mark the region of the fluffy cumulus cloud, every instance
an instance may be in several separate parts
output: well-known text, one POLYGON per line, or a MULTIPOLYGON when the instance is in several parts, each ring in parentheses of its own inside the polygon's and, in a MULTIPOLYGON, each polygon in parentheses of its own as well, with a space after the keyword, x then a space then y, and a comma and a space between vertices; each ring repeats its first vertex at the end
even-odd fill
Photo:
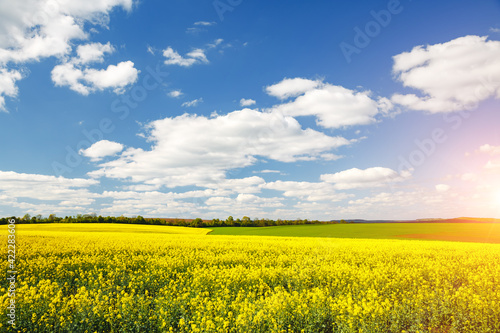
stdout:
POLYGON ((479 147, 479 152, 484 153, 486 153, 492 155, 500 155, 500 146, 493 146, 489 144, 486 144, 479 147))
MULTIPOLYGON (((175 50, 170 46, 163 50, 163 56, 165 57, 164 64, 167 65, 175 65, 183 67, 190 67, 196 64, 208 64, 209 61, 206 55, 208 50, 215 49, 221 45, 224 40, 219 38, 215 40, 211 43, 209 43, 202 47, 195 48, 183 56, 175 50)), ((192 29, 198 30, 200 28, 196 27, 192 29)), ((227 48, 230 45, 226 45, 227 48)))
POLYGON ((31 213, 46 213, 69 212, 74 213, 75 210, 86 210, 95 200, 99 195, 93 193, 89 191, 89 187, 98 184, 97 180, 77 178, 73 179, 44 175, 19 173, 11 171, 0 171, 0 196, 4 196, 10 200, 2 200, 2 204, 8 203, 10 207, 15 207, 31 213))
POLYGON ((121 62, 116 65, 110 65, 105 69, 97 69, 89 68, 81 69, 73 63, 67 63, 55 66, 52 72, 52 79, 56 86, 67 86, 72 90, 77 92, 83 95, 87 95, 93 92, 107 89, 111 89, 118 94, 123 93, 126 87, 137 81, 139 71, 134 67, 134 63, 130 61, 121 62))
POLYGON ((340 137, 332 137, 310 129, 302 129, 300 125, 294 118, 277 113, 267 113, 249 109, 245 109, 224 115, 219 115, 211 118, 187 114, 173 118, 167 118, 148 123, 146 137, 152 144, 151 150, 131 148, 124 151, 117 159, 100 165, 100 169, 90 173, 94 176, 104 176, 112 178, 127 179, 152 185, 158 184, 171 187, 186 185, 203 185, 224 181, 227 170, 241 168, 255 164, 259 157, 284 162, 318 159, 320 154, 351 143, 347 139, 340 137))
MULTIPOLYGON (((52 56, 62 58, 70 56, 75 42, 88 39, 90 34, 85 30, 93 26, 103 27, 107 26, 109 19, 109 13, 116 7, 120 7, 128 11, 132 10, 133 0, 98 0, 76 1, 62 0, 58 1, 42 0, 0 2, 0 109, 5 109, 5 96, 14 97, 18 94, 14 83, 22 78, 19 72, 11 67, 18 66, 52 56)), ((79 50, 79 56, 86 61, 99 60, 99 55, 91 55, 91 46, 79 50)), ((65 80, 69 82, 74 82, 75 78, 79 75, 78 71, 72 71, 65 80)), ((107 52, 106 47, 101 52, 107 52)), ((82 90, 80 86, 76 89, 82 90)))
POLYGON ((139 72, 138 70, 134 68, 134 63, 130 61, 124 61, 126 62, 121 62, 116 65, 110 65, 105 69, 98 70, 94 69, 87 69, 84 73, 84 80, 87 81, 94 90, 112 89, 117 93, 121 93, 124 91, 125 87, 136 82, 139 72))
POLYGON ((312 80, 301 78, 285 78, 280 82, 270 86, 266 86, 266 92, 270 95, 276 97, 280 99, 287 99, 291 97, 296 97, 303 94, 308 91, 312 90, 322 85, 322 80, 312 80))
POLYGON ((79 153, 84 156, 89 157, 93 161, 98 161, 105 157, 115 155, 120 152, 124 149, 124 145, 119 143, 106 140, 102 140, 92 144, 89 148, 80 150, 79 153))
POLYGON ((327 128, 338 128, 347 126, 362 125, 370 124, 376 122, 376 116, 380 113, 386 114, 392 108, 392 104, 386 98, 372 99, 370 91, 356 91, 317 80, 310 80, 301 78, 287 79, 265 88, 268 94, 284 100, 289 98, 296 97, 292 101, 274 106, 273 109, 294 117, 301 116, 316 116, 318 125, 327 128))
POLYGON ((420 110, 434 113, 441 112, 448 112, 474 108, 478 103, 491 97, 500 98, 500 41, 487 40, 487 37, 483 37, 470 35, 452 40, 444 43, 424 46, 418 46, 409 51, 394 56, 393 73, 404 86, 418 90, 422 94, 396 94, 392 96, 392 101, 413 110, 420 110))
POLYGON ((489 160, 485 165, 484 168, 488 170, 491 170, 500 169, 500 160, 496 156, 500 155, 500 146, 494 146, 489 144, 485 144, 481 146, 480 146, 477 152, 487 154, 493 157, 493 160, 489 160))
POLYGON ((172 47, 168 47, 163 51, 163 56, 166 58, 163 62, 167 65, 176 65, 184 67, 189 67, 195 64, 205 63, 209 62, 207 58, 203 49, 195 49, 191 52, 187 53, 185 57, 181 56, 178 52, 172 49, 172 47))
POLYGON ((250 106, 256 104, 256 101, 252 99, 246 99, 242 98, 240 101, 240 105, 243 107, 250 106))
POLYGON ((68 61, 54 67, 52 71, 52 79, 56 86, 67 86, 72 90, 77 92, 83 95, 87 95, 93 92, 107 89, 111 89, 118 94, 122 93, 126 87, 136 82, 138 78, 139 71, 134 67, 134 63, 130 61, 121 62, 116 65, 110 65, 105 69, 99 69, 89 68, 87 64, 103 62, 105 54, 109 54, 114 51, 114 47, 109 42, 106 44, 94 43, 77 46, 77 56, 72 58, 68 61))
POLYGON ((95 62, 99 62, 99 63, 104 61, 104 55, 113 53, 115 49, 109 42, 107 44, 97 43, 93 43, 81 45, 77 46, 77 55, 76 62, 84 64, 95 62))
POLYGON ((410 176, 409 172, 404 171, 400 174, 391 169, 382 167, 371 167, 363 170, 356 168, 346 170, 332 174, 324 174, 320 176, 320 179, 328 183, 333 183, 335 189, 344 190, 357 188, 376 187, 384 185, 390 182, 402 181, 410 176))
POLYGON ((168 96, 173 98, 177 98, 183 95, 183 92, 180 90, 173 90, 168 93, 168 96))
POLYGON ((18 93, 18 89, 16 85, 16 81, 21 80, 22 76, 20 72, 16 70, 9 70, 0 67, 0 111, 6 111, 5 104, 5 96, 16 97, 18 93))

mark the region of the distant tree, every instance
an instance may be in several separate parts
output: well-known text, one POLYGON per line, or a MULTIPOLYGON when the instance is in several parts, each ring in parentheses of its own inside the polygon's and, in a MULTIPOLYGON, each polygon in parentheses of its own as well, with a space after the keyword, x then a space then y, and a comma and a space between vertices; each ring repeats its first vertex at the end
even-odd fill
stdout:
POLYGON ((246 227, 250 226, 252 225, 252 221, 249 217, 245 216, 241 219, 241 226, 246 227))
POLYGON ((268 219, 262 218, 262 219, 254 221, 253 225, 259 227, 264 227, 270 225, 270 221, 268 219))
POLYGON ((190 224, 191 227, 201 227, 203 223, 203 220, 201 218, 197 218, 193 220, 192 220, 190 224))

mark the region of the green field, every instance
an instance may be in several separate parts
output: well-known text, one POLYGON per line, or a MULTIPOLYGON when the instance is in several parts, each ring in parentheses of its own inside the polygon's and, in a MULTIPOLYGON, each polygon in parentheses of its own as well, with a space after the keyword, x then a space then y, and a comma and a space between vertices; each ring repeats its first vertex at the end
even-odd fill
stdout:
POLYGON ((493 243, 500 243, 500 223, 374 223, 372 224, 336 224, 314 225, 298 225, 266 227, 223 227, 213 228, 209 235, 244 235, 267 236, 304 237, 360 238, 371 239, 415 239, 438 240, 493 243))

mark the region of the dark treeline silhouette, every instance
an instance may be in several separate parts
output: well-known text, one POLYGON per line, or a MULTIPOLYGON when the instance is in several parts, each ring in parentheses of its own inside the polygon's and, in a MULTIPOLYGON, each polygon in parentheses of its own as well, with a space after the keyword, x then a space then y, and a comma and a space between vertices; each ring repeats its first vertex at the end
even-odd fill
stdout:
POLYGON ((201 228, 204 227, 258 227, 288 225, 319 224, 327 224, 346 223, 344 220, 323 222, 316 220, 299 219, 293 220, 285 220, 279 219, 275 220, 269 219, 251 219, 246 216, 235 219, 231 216, 226 219, 221 219, 203 220, 200 218, 192 219, 162 218, 145 218, 141 216, 133 217, 124 217, 126 216, 113 217, 109 216, 105 217, 92 214, 79 214, 75 216, 58 217, 54 214, 49 215, 49 217, 42 217, 41 215, 33 216, 27 214, 23 217, 12 217, 0 218, 0 224, 8 224, 10 219, 15 219, 17 224, 55 223, 112 223, 131 224, 154 225, 193 227, 201 228))

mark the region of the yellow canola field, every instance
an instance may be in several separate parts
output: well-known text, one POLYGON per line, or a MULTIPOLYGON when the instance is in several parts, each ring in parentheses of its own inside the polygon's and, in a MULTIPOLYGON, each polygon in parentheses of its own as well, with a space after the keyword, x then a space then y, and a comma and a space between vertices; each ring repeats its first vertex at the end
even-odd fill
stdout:
MULTIPOLYGON (((44 231, 33 226, 17 226, 17 249, 16 328, 8 325, 6 317, 1 322, 0 331, 15 332, 300 332, 500 332, 500 245, 430 241, 222 236, 206 236, 195 230, 193 234, 157 233, 158 227, 147 233, 137 233, 133 226, 114 226, 125 232, 84 232, 85 228, 97 228, 89 225, 72 227, 70 231, 44 231)), ((5 310, 8 304, 7 281, 2 279, 0 303, 5 310)), ((7 254, 7 237, 2 235, 0 248, 7 254)))

